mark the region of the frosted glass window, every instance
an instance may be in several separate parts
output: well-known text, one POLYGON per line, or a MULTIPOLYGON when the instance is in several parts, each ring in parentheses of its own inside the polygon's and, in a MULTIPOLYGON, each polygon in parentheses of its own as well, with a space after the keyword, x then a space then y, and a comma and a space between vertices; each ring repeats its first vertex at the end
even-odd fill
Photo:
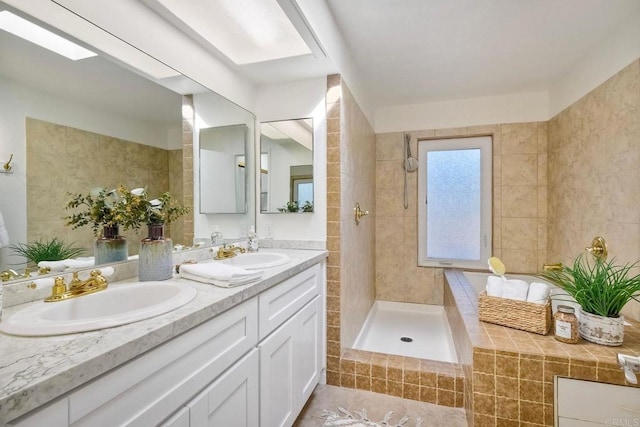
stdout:
POLYGON ((466 150, 432 151, 427 154, 427 258, 448 258, 464 260, 480 260, 480 252, 481 227, 480 220, 480 149, 467 149, 466 150))
POLYGON ((491 137, 475 137, 438 140, 419 141, 419 152, 418 261, 418 265, 431 266, 486 267, 486 261, 491 255, 491 137))

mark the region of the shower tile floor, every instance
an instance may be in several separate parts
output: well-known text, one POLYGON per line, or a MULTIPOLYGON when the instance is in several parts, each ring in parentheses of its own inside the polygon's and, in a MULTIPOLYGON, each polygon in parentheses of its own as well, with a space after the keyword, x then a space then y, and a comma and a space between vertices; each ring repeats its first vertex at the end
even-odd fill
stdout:
POLYGON ((422 427, 468 427, 464 410, 460 408, 453 408, 415 401, 373 392, 319 384, 314 391, 302 412, 294 424, 295 427, 321 427, 325 420, 322 416, 324 410, 338 411, 338 407, 342 407, 352 412, 366 409, 368 413, 368 418, 373 421, 381 421, 387 412, 393 411, 392 421, 398 422, 405 415, 411 419, 404 427, 415 427, 417 417, 423 418, 422 427))
POLYGON ((362 329, 357 337, 353 348, 361 350, 455 363, 457 358, 453 341, 443 306, 439 306, 381 301, 376 301, 369 314, 362 329))

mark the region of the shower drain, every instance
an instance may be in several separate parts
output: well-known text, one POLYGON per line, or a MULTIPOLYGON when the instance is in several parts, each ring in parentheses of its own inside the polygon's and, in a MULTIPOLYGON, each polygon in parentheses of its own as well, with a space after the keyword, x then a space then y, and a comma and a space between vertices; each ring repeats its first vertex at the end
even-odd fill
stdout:
POLYGON ((409 337, 404 336, 399 339, 403 342, 407 342, 408 343, 413 342, 413 339, 410 337, 409 337))

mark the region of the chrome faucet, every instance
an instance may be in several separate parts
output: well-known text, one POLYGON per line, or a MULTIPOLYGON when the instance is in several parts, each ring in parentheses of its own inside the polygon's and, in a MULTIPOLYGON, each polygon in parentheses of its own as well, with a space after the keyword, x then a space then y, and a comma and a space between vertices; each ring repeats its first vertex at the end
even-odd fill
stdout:
POLYGON ((53 302, 65 300, 93 293, 107 289, 108 285, 107 281, 102 274, 100 270, 94 270, 90 272, 90 278, 84 281, 79 279, 78 272, 74 272, 72 279, 68 286, 64 283, 64 279, 61 275, 54 279, 54 283, 51 295, 44 300, 46 302, 53 302))

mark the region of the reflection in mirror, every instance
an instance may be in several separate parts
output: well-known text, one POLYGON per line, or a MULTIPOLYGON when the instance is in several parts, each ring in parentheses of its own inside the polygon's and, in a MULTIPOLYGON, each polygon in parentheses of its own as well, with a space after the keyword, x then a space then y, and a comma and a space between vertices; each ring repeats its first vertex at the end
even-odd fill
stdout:
POLYGON ((313 212, 314 199, 313 180, 313 119, 308 118, 261 123, 260 152, 261 159, 260 184, 260 213, 288 213, 313 212))
POLYGON ((246 213, 246 185, 247 181, 246 154, 246 142, 248 129, 245 124, 241 124, 203 129, 200 129, 200 213, 246 213))
MULTIPOLYGON (((11 244, 0 247, 0 271, 11 269, 20 272, 27 266, 27 259, 9 247, 54 239, 85 249, 84 256, 93 256, 94 235, 89 225, 72 231, 63 218, 72 213, 64 208, 71 198, 68 192, 87 194, 94 187, 112 188, 120 184, 129 188, 146 187, 150 196, 155 197, 168 190, 176 201, 185 201, 185 190, 193 191, 194 184, 191 172, 183 176, 183 162, 192 158, 193 134, 183 131, 183 101, 190 97, 207 115, 219 117, 214 126, 242 123, 234 118, 225 123, 220 121, 232 112, 244 115, 252 126, 254 117, 247 111, 172 70, 173 75, 161 78, 153 78, 95 50, 99 56, 73 61, 0 30, 0 55, 3 59, 0 69, 0 161, 13 152, 12 173, 0 178, 0 210, 11 244)), ((187 228, 183 217, 165 230, 175 243, 191 247, 194 232, 187 228)), ((130 255, 135 255, 142 233, 126 232, 130 255)), ((246 144, 252 144, 253 136, 249 131, 246 144)), ((248 212, 246 222, 254 220, 248 212)))

